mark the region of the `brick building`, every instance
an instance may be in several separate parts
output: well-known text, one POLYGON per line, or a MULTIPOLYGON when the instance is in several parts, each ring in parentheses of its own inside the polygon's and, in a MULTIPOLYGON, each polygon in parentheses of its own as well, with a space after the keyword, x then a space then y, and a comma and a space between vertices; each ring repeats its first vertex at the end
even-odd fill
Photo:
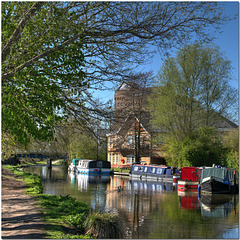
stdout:
MULTIPOLYGON (((107 145, 108 159, 111 163, 112 167, 120 167, 132 164, 134 162, 138 161, 144 164, 165 164, 164 156, 165 158, 166 156, 165 152, 151 142, 153 136, 160 133, 165 134, 163 130, 153 128, 150 123, 150 114, 147 110, 147 98, 152 91, 152 88, 143 88, 139 87, 135 84, 130 84, 122 83, 119 88, 115 92, 115 111, 114 115, 115 123, 111 126, 111 130, 107 137, 107 145)), ((236 129, 238 126, 224 117, 218 117, 214 122, 214 126, 220 134, 230 130, 236 129)))

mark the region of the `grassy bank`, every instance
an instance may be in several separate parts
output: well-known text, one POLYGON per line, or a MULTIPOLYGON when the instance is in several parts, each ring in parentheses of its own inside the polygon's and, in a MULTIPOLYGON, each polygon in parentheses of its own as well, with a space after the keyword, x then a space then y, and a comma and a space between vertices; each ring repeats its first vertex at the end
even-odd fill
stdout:
POLYGON ((119 168, 113 168, 112 170, 115 172, 129 173, 129 171, 131 169, 125 168, 121 168, 123 169, 119 168))
POLYGON ((43 194, 43 188, 41 178, 37 175, 28 173, 17 167, 9 166, 2 166, 12 171, 16 176, 21 178, 26 184, 28 186, 27 193, 36 197, 43 213, 43 221, 47 223, 46 232, 46 237, 49 238, 61 239, 104 238, 124 238, 124 231, 118 215, 111 213, 96 213, 86 203, 78 201, 68 195, 66 196, 58 196, 43 194))

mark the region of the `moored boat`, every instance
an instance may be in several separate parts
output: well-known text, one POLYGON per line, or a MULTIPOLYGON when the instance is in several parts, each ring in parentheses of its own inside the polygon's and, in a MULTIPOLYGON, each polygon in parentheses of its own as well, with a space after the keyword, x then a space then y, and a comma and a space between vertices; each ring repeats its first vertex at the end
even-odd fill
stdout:
POLYGON ((78 161, 77 170, 78 173, 87 174, 110 174, 111 167, 111 163, 109 161, 97 160, 90 160, 82 159, 78 161))
POLYGON ((234 170, 223 167, 219 168, 213 167, 211 168, 203 169, 200 182, 200 187, 199 191, 212 194, 219 193, 229 193, 232 191, 234 180, 234 170))
POLYGON ((185 167, 181 168, 181 173, 180 178, 178 181, 178 191, 186 191, 184 190, 193 191, 198 191, 199 180, 199 176, 201 173, 201 169, 199 169, 196 167, 185 167))
POLYGON ((142 179, 149 179, 157 181, 169 181, 173 182, 173 176, 178 175, 179 173, 178 169, 174 167, 161 166, 155 165, 149 165, 133 164, 130 170, 130 174, 131 178, 142 179))
POLYGON ((77 171, 77 167, 79 160, 82 160, 79 158, 75 158, 77 159, 73 159, 71 164, 69 165, 68 170, 72 172, 76 172, 77 171))

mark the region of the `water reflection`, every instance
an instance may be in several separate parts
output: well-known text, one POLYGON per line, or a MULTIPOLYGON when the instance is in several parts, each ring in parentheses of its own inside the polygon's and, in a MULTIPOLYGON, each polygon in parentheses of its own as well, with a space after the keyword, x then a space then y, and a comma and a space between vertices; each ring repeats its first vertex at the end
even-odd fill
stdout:
POLYGON ((200 208, 200 204, 198 198, 198 192, 178 191, 180 205, 182 209, 191 210, 198 209, 200 208))
POLYGON ((44 181, 44 190, 46 194, 63 195, 71 194, 71 196, 87 203, 95 210, 106 211, 117 211, 127 227, 128 238, 147 239, 147 238, 158 239, 165 238, 163 239, 200 238, 222 238, 228 236, 238 239, 239 211, 238 196, 224 195, 219 195, 212 197, 212 195, 199 195, 193 192, 181 192, 177 191, 177 185, 167 182, 159 182, 132 180, 127 177, 115 176, 84 175, 80 174, 69 173, 58 167, 53 167, 51 173, 48 168, 38 167, 28 171, 36 173, 42 177, 44 181))
MULTIPOLYGON (((228 216, 232 211, 230 211, 234 209, 234 213, 236 214, 236 201, 235 202, 232 195, 212 195, 206 194, 208 195, 201 195, 200 199, 199 199, 201 207, 201 211, 202 217, 207 218, 223 218, 228 216)), ((235 198, 236 199, 236 195, 235 198)))

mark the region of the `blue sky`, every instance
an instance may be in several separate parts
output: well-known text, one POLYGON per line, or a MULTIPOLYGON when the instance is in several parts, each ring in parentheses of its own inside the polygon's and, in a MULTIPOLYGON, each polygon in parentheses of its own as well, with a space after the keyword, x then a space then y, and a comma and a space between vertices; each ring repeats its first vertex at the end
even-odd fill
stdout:
MULTIPOLYGON (((224 53, 227 58, 231 61, 231 64, 233 68, 232 71, 232 79, 231 84, 233 87, 238 89, 239 77, 239 18, 238 14, 239 4, 237 1, 233 2, 226 2, 228 1, 224 2, 224 12, 227 16, 234 17, 237 13, 237 18, 228 23, 221 28, 222 32, 222 33, 215 34, 216 39, 213 43, 220 47, 220 51, 224 53)), ((158 54, 156 54, 155 58, 153 58, 151 63, 146 65, 142 66, 144 70, 151 70, 156 74, 159 70, 161 66, 162 62, 162 61, 158 54)))
MULTIPOLYGON (((225 25, 221 27, 221 33, 214 34, 216 38, 213 43, 220 47, 220 51, 224 53, 227 58, 231 61, 232 68, 232 77, 231 84, 234 88, 238 89, 239 83, 239 16, 238 12, 239 8, 239 1, 223 1, 223 10, 225 15, 232 17, 236 16, 236 19, 229 22, 225 25)), ((148 71, 152 70, 156 75, 161 67, 162 62, 160 54, 156 54, 151 63, 141 66, 141 69, 148 71)), ((104 93, 101 91, 101 96, 99 100, 106 101, 110 99, 114 99, 114 91, 108 91, 104 93)))

